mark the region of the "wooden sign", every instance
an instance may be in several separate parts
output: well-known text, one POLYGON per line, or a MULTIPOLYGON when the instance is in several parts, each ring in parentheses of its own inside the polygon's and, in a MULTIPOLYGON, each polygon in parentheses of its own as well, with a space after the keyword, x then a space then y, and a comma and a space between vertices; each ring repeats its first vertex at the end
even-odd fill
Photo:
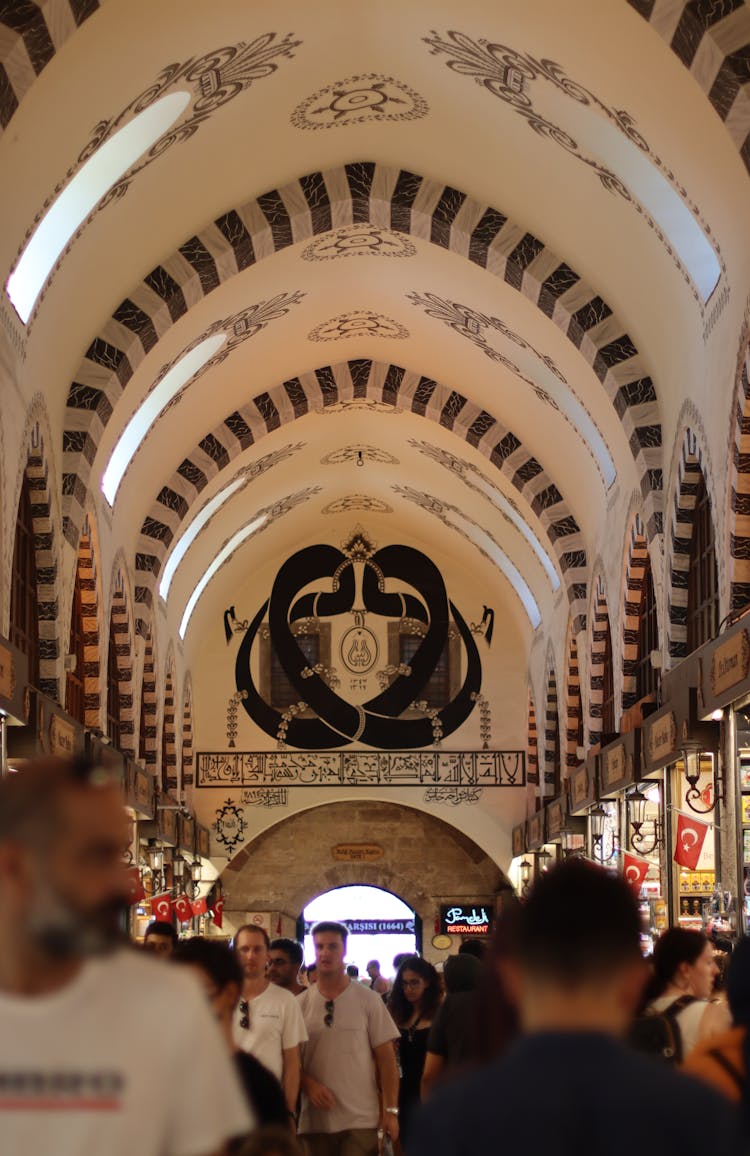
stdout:
POLYGON ((336 862, 372 862, 384 858, 384 848, 376 844, 353 843, 349 844, 338 844, 331 849, 332 857, 336 862))
POLYGON ((522 856, 526 850, 526 823, 524 822, 515 826, 512 830, 512 853, 514 858, 522 856))
POLYGON ((564 803, 562 799, 556 799, 547 805, 547 836, 550 841, 559 838, 562 831, 565 814, 564 803))
POLYGON ((16 667, 13 652, 8 646, 0 645, 0 696, 6 700, 10 700, 14 699, 16 691, 16 667))
POLYGON ((573 770, 570 776, 570 809, 573 814, 583 811, 588 807, 594 804, 596 800, 595 781, 595 766, 585 762, 573 770))
POLYGON ((648 765, 653 768, 665 765, 671 761, 673 756, 677 754, 677 726, 674 712, 670 711, 651 722, 651 720, 646 721, 647 736, 646 741, 646 760, 648 765))
POLYGON ((537 849, 544 844, 544 811, 539 811, 528 820, 528 847, 532 850, 537 849))
POLYGON ((712 657, 710 672, 711 689, 713 696, 717 698, 738 684, 746 680, 750 671, 750 642, 747 629, 743 629, 717 646, 712 657))

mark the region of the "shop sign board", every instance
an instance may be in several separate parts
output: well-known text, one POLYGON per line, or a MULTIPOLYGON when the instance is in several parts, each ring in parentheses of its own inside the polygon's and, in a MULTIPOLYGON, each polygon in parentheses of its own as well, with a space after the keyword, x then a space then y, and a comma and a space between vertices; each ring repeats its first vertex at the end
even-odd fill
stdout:
POLYGON ((195 842, 195 821, 193 817, 185 815, 179 814, 177 818, 177 844, 179 850, 192 856, 194 854, 195 842))
POLYGON ((528 820, 528 850, 535 850, 541 847, 545 843, 544 832, 544 811, 539 811, 528 820))
POLYGON ((549 841, 554 841, 561 837, 565 816, 565 807, 563 798, 557 798, 548 804, 546 809, 547 815, 547 837, 549 841))
POLYGON ((647 770, 657 770, 674 761, 678 756, 678 729, 674 710, 669 710, 652 716, 644 720, 644 760, 647 770))
POLYGON ((196 849, 197 853, 201 858, 208 859, 210 856, 210 829, 199 824, 196 824, 196 849))
POLYGON ((639 762, 641 730, 637 729, 625 734, 618 740, 605 747, 600 753, 600 780, 601 794, 603 798, 612 797, 633 782, 635 777, 635 769, 639 762))
POLYGON ((512 854, 514 858, 522 856, 526 851, 526 836, 527 826, 525 822, 512 827, 512 854))
POLYGON ((744 626, 738 623, 729 628, 718 638, 701 648, 699 663, 699 710, 701 717, 706 718, 713 711, 750 695, 750 627, 746 624, 748 619, 743 619, 744 626))
POLYGON ((157 840, 172 846, 177 846, 177 801, 167 794, 162 797, 164 806, 176 809, 166 809, 158 808, 157 813, 157 840))
MULTIPOLYGON (((336 921, 342 923, 351 934, 363 934, 374 935, 387 934, 410 935, 415 934, 415 918, 371 919, 357 919, 349 918, 336 921)), ((305 934, 310 934, 315 925, 315 921, 305 921, 305 934)))
POLYGON ((24 709, 23 694, 28 675, 28 663, 25 655, 5 639, 0 639, 0 710, 11 724, 21 725, 26 721, 27 715, 24 709))
POLYGON ((126 804, 142 818, 153 818, 154 796, 154 779, 144 768, 129 760, 127 766, 126 804))
POLYGON ((24 713, 28 720, 26 726, 9 728, 7 734, 7 749, 9 758, 28 758, 38 755, 50 755, 63 758, 69 758, 82 753, 85 745, 84 729, 77 721, 60 709, 54 701, 34 688, 26 687, 24 697, 24 713))
POLYGON ((441 906, 440 911, 440 922, 441 932, 448 935, 475 936, 485 936, 490 933, 492 922, 492 905, 476 903, 472 904, 441 906))
POLYGON ((570 802, 570 811, 574 815, 584 812, 596 803, 596 759, 589 759, 572 771, 569 780, 570 802))
POLYGON ((331 848, 332 858, 338 862, 372 862, 383 858, 385 853, 382 845, 362 843, 350 843, 346 844, 339 844, 331 848))

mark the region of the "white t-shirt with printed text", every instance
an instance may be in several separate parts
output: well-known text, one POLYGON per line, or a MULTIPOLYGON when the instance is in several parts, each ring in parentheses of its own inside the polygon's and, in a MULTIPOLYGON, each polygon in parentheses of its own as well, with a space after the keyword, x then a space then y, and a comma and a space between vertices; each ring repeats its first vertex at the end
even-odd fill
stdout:
POLYGON ((203 1156, 216 1151, 228 1138, 246 1133, 253 1125, 228 1049, 200 987, 188 970, 123 948, 110 955, 86 961, 72 982, 50 994, 22 997, 0 992, 0 1150, 3 1156, 203 1156))
POLYGON ((283 1051, 292 1048, 308 1039, 297 997, 277 985, 270 983, 265 991, 249 1001, 249 1028, 243 1028, 241 1024, 242 1014, 238 1005, 233 1016, 233 1037, 236 1045, 242 1050, 251 1054, 281 1081, 283 1070, 283 1051))

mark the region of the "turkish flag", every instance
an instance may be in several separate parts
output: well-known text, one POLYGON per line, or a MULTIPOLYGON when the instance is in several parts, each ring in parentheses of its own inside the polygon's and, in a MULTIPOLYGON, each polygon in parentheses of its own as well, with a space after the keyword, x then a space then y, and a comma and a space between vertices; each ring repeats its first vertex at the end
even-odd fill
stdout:
POLYGON ((650 867, 650 862, 646 859, 623 851, 623 856, 622 873, 625 880, 632 888, 636 896, 639 896, 641 888, 650 867))
POLYGON ((191 901, 191 909, 194 916, 202 915, 207 913, 207 902, 205 897, 201 897, 191 901))
POLYGON ((153 920, 172 922, 172 901, 169 893, 164 893, 151 898, 151 909, 153 920))
POLYGON ((679 811, 673 858, 676 863, 690 870, 696 870, 704 843, 710 826, 679 811))
POLYGON ((191 903, 187 895, 183 893, 175 899, 173 905, 176 916, 183 923, 191 920, 193 915, 191 903))
POLYGON ((128 893, 128 901, 130 905, 140 902, 145 896, 145 891, 143 885, 140 869, 136 866, 128 867, 126 872, 128 893))
POLYGON ((224 899, 220 898, 215 903, 211 911, 211 915, 214 923, 217 928, 221 929, 223 924, 223 919, 224 899))

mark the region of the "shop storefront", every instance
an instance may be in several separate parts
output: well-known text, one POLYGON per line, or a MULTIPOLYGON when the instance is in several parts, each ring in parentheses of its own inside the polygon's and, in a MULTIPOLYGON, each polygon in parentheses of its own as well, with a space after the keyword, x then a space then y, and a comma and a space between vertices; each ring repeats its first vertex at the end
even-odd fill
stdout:
MULTIPOLYGON (((710 932, 722 921, 733 901, 727 903, 718 867, 721 853, 716 787, 718 772, 718 728, 716 724, 701 722, 697 714, 697 665, 693 656, 664 676, 662 688, 666 704, 643 722, 642 774, 655 785, 642 793, 649 797, 666 885, 664 893, 669 924, 710 932)), ((648 824, 648 805, 643 809, 648 824)))
POLYGON ((570 815, 567 783, 562 793, 546 806, 546 834, 547 844, 556 848, 558 859, 573 855, 584 855, 586 851, 586 842, 587 824, 585 818, 570 815))
POLYGON ((571 817, 582 819, 584 824, 583 855, 600 863, 601 848, 598 841, 594 839, 594 833, 597 823, 597 816, 590 817, 598 808, 598 771, 599 757, 598 753, 590 753, 585 761, 571 771, 568 781, 569 809, 571 817))
POLYGON ((700 719, 718 725, 720 730, 719 760, 715 778, 717 800, 721 813, 721 887, 718 893, 729 934, 750 934, 750 618, 745 616, 725 630, 722 635, 703 646, 695 655, 698 671, 697 712, 700 719), (735 895, 737 899, 736 919, 732 918, 735 895))
POLYGON ((28 668, 26 656, 4 638, 0 638, 0 775, 7 773, 7 735, 9 729, 24 726, 27 720, 27 714, 24 704, 24 691, 27 684, 28 668))

